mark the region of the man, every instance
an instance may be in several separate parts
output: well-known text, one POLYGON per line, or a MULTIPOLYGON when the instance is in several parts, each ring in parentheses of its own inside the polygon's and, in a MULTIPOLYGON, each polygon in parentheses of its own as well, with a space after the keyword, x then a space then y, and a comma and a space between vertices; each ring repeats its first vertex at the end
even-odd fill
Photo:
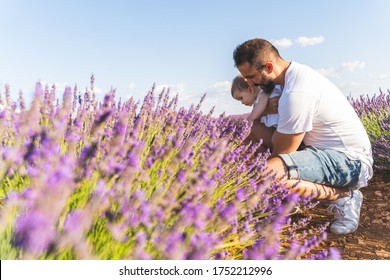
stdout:
POLYGON ((310 196, 315 199, 332 201, 329 210, 335 213, 335 221, 330 228, 334 234, 347 234, 355 231, 358 227, 363 196, 359 189, 366 186, 373 173, 372 167, 373 163, 369 138, 359 118, 346 98, 336 86, 323 76, 307 66, 294 62, 289 62, 280 57, 278 50, 268 41, 261 39, 253 39, 238 45, 233 54, 235 65, 250 86, 259 86, 266 92, 271 92, 276 85, 280 85, 283 90, 278 106, 279 122, 276 130, 272 138, 272 153, 268 162, 268 168, 273 170, 281 180, 286 180, 286 186, 301 196, 310 196), (302 150, 297 150, 303 140, 306 147, 302 150))

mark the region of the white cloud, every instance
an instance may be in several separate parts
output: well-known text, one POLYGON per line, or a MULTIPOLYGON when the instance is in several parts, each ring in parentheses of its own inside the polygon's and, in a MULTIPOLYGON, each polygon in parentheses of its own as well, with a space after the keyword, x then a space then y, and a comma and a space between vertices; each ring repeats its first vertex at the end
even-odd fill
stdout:
POLYGON ((361 95, 373 94, 377 91, 373 90, 373 87, 368 84, 359 82, 351 81, 348 82, 346 82, 338 84, 337 85, 342 92, 343 92, 345 96, 357 97, 361 95))
POLYGON ((177 92, 181 93, 185 91, 186 85, 186 84, 181 83, 183 84, 167 84, 157 85, 155 89, 156 92, 159 93, 163 90, 167 90, 169 89, 171 93, 175 93, 176 94, 177 92))
POLYGON ((308 37, 302 36, 294 40, 287 38, 286 38, 275 40, 271 43, 277 48, 288 48, 297 45, 302 46, 300 47, 312 46, 323 43, 325 41, 325 37, 321 36, 313 37, 308 37))
POLYGON ((329 78, 340 78, 341 74, 337 69, 332 67, 333 68, 325 68, 317 69, 318 72, 325 76, 329 78))
POLYGON ((341 64, 342 65, 336 68, 334 67, 329 68, 325 68, 317 69, 318 72, 329 78, 341 78, 342 74, 346 72, 355 72, 360 70, 364 68, 365 66, 365 62, 363 62, 356 60, 358 61, 350 62, 345 62, 341 64))
POLYGON ((273 45, 277 48, 288 48, 292 46, 293 46, 293 41, 287 38, 282 38, 284 39, 281 39, 273 41, 273 45))
POLYGON ((370 79, 377 80, 381 80, 390 79, 390 72, 388 73, 384 73, 377 75, 370 75, 370 79))
POLYGON ((389 79, 390 77, 390 73, 384 73, 386 74, 381 74, 377 77, 380 79, 389 79))
POLYGON ((132 83, 128 85, 129 90, 131 90, 135 88, 135 83, 132 83))
POLYGON ((342 63, 342 68, 345 70, 350 72, 354 72, 363 69, 365 67, 365 63, 357 60, 358 61, 342 63))
POLYGON ((308 37, 302 36, 295 40, 296 43, 302 47, 311 46, 323 43, 325 40, 326 39, 322 36, 312 37, 308 37))
POLYGON ((229 81, 225 81, 221 82, 217 82, 209 87, 209 89, 218 93, 225 93, 230 92, 231 86, 231 82, 229 81))

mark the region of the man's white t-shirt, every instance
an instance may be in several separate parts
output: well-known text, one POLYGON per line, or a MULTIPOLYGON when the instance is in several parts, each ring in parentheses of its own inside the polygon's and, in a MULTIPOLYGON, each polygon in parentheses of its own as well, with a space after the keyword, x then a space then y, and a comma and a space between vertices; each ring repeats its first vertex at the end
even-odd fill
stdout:
POLYGON ((362 162, 358 188, 366 186, 368 181, 373 175, 373 161, 370 141, 364 127, 352 106, 347 99, 338 88, 325 77, 309 67, 292 61, 286 72, 284 89, 278 106, 279 120, 277 131, 284 134, 293 134, 305 132, 304 141, 305 145, 309 145, 318 148, 333 149, 345 153, 350 159, 359 160, 362 162))

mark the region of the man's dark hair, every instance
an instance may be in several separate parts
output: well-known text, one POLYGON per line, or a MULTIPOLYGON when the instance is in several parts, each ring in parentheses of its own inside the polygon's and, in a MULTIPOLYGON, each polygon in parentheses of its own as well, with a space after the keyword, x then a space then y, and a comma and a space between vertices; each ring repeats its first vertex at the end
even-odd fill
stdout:
POLYGON ((247 41, 237 46, 233 53, 233 57, 235 64, 235 68, 247 62, 253 67, 259 68, 265 63, 275 57, 281 58, 278 51, 269 41, 262 39, 256 38, 247 41))

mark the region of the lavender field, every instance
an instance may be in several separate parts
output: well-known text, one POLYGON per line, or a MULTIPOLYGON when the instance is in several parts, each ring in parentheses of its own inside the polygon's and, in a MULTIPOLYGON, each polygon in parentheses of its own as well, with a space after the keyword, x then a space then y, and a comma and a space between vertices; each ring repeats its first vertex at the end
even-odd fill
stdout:
MULTIPOLYGON (((200 110, 202 101, 188 108, 178 108, 178 96, 170 96, 169 91, 157 92, 152 88, 141 102, 116 100, 115 90, 111 90, 103 100, 96 100, 92 78, 91 87, 82 93, 76 88, 66 88, 60 101, 54 89, 37 84, 33 103, 27 107, 21 95, 18 101, 11 100, 9 87, 2 93, 0 104, 3 108, 0 117, 1 158, 0 163, 0 259, 339 259, 339 252, 336 247, 326 251, 318 250, 319 243, 325 239, 328 224, 312 226, 310 217, 303 218, 294 213, 296 204, 304 211, 316 205, 288 194, 283 185, 270 175, 260 175, 266 166, 268 154, 256 154, 257 145, 241 144, 250 131, 249 123, 223 115, 215 118, 212 112, 204 113, 200 110)), ((350 100, 368 131, 372 141, 376 169, 390 169, 390 94, 386 92, 372 97, 362 97, 350 100)))

